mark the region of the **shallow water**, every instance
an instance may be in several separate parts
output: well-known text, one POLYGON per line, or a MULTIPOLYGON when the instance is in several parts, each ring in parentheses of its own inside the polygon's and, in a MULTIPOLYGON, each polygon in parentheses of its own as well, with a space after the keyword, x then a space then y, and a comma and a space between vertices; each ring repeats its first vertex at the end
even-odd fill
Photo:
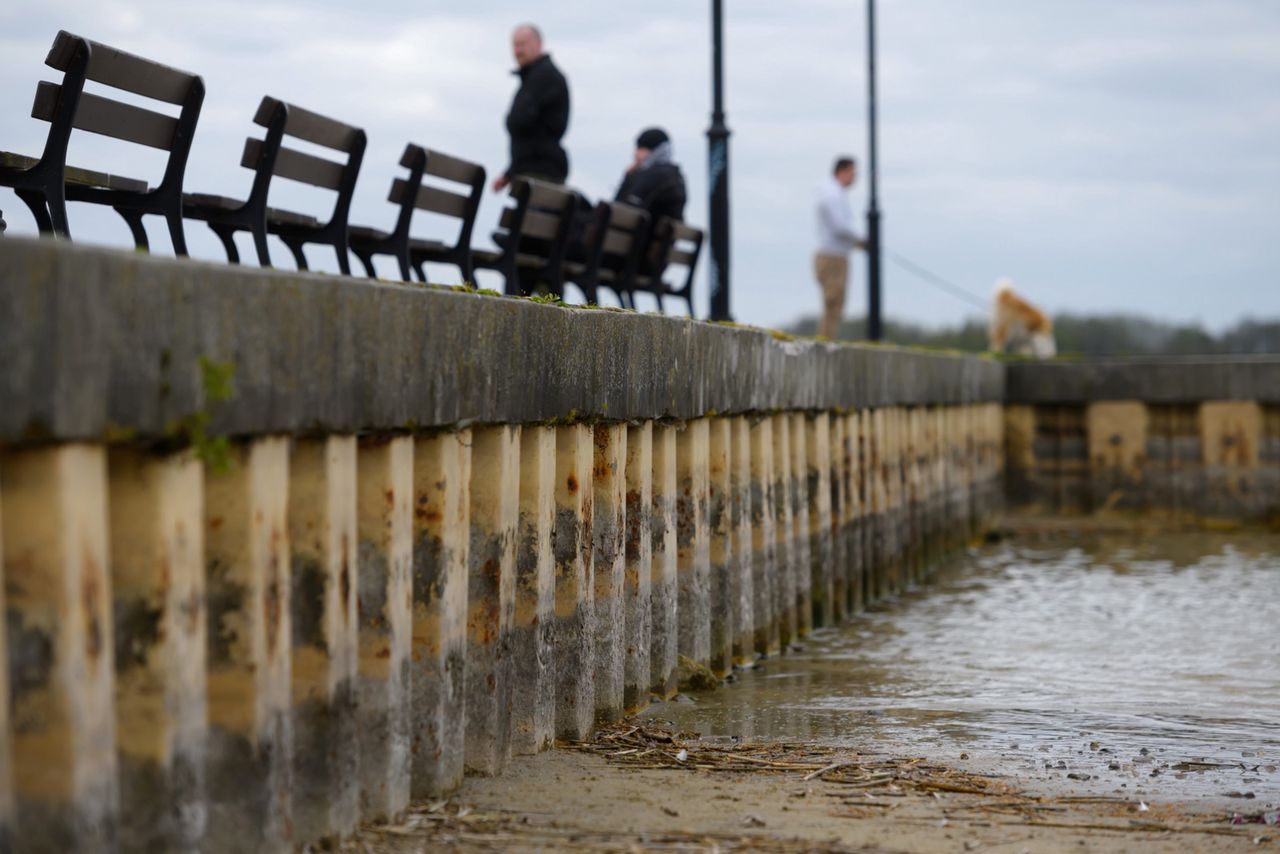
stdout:
POLYGON ((1280 799, 1280 536, 1167 534, 1144 539, 1134 536, 1057 537, 978 548, 946 564, 931 582, 838 629, 818 632, 797 652, 767 661, 722 690, 653 707, 647 714, 711 736, 821 741, 897 755, 916 754, 966 767, 1016 775, 1029 784, 1146 798, 1218 801, 1248 813, 1280 799))

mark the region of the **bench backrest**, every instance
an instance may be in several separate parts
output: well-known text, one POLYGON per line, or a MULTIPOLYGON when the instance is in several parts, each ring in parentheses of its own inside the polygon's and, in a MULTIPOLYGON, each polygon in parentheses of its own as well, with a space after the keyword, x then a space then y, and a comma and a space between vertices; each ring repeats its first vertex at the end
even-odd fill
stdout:
POLYGON ((545 251, 544 259, 549 269, 557 272, 562 263, 570 225, 576 204, 576 195, 563 187, 528 178, 517 178, 512 181, 511 194, 516 203, 503 209, 499 222, 499 233, 505 233, 503 257, 510 259, 517 253, 533 253, 536 246, 539 256, 545 251))
POLYGON ((686 268, 682 284, 668 286, 670 292, 687 296, 690 292, 704 240, 704 232, 675 219, 663 218, 655 228, 655 246, 658 250, 657 257, 662 261, 658 276, 672 265, 686 268))
POLYGON ((635 274, 643 250, 650 236, 650 224, 648 212, 620 202, 606 202, 609 209, 608 224, 601 247, 601 265, 619 272, 623 284, 635 274))
POLYGON ((153 193, 181 193, 182 180, 205 92, 202 78, 70 33, 59 31, 45 61, 48 66, 65 73, 61 85, 45 81, 38 83, 31 116, 52 123, 42 162, 53 160, 65 165, 66 149, 72 128, 170 152, 163 180, 153 193), (177 118, 159 112, 83 91, 85 80, 182 107, 177 118))
POLYGON ((397 221, 396 232, 407 234, 411 216, 415 209, 458 220, 460 226, 454 248, 470 248, 473 229, 484 188, 486 174, 483 166, 446 154, 409 143, 401 157, 400 165, 411 170, 408 179, 397 178, 393 181, 388 200, 401 206, 401 212, 397 221), (443 186, 424 183, 424 178, 436 178, 443 186), (465 184, 467 189, 465 194, 456 191, 451 187, 465 184))
POLYGON ((249 202, 264 205, 271 177, 278 176, 324 189, 333 190, 337 195, 330 223, 346 224, 357 178, 367 141, 363 130, 265 95, 252 121, 268 130, 264 138, 248 137, 244 145, 241 166, 257 171, 249 202), (345 163, 306 153, 283 145, 284 136, 296 138, 346 155, 345 163))

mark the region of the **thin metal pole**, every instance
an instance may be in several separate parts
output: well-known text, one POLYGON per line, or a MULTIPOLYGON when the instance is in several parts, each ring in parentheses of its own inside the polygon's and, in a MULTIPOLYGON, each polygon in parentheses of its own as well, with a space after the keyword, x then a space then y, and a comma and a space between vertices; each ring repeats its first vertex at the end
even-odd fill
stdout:
POLYGON ((712 47, 713 107, 710 126, 707 132, 708 150, 710 260, 710 320, 731 320, 730 306, 729 175, 729 154, 728 141, 730 133, 725 121, 723 95, 722 0, 712 0, 712 47))
POLYGON ((867 214, 868 298, 867 332, 869 340, 878 341, 883 337, 881 309, 881 268, 880 213, 878 201, 876 78, 875 0, 867 0, 868 75, 869 95, 869 198, 867 214))

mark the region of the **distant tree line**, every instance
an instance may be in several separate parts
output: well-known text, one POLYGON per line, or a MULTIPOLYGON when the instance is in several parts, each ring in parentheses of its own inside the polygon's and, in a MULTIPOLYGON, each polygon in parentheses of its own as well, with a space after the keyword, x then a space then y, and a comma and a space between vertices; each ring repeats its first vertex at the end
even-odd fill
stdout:
MULTIPOLYGON (((1174 324, 1133 315, 1089 315, 1063 314, 1053 317, 1058 351, 1063 354, 1106 355, 1239 354, 1280 353, 1280 320, 1244 320, 1216 335, 1197 324, 1174 324)), ((956 326, 931 328, 906 321, 885 319, 885 340, 896 344, 981 352, 987 349, 986 320, 971 318, 956 326)), ((866 340, 865 317, 845 319, 840 329, 841 340, 866 340)), ((785 330, 791 334, 811 336, 817 333, 817 317, 805 317, 785 330)))

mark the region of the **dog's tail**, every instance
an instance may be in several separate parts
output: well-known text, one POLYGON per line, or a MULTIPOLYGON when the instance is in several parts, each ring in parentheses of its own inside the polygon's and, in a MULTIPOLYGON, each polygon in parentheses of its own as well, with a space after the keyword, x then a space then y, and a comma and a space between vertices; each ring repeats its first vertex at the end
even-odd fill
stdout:
POLYGON ((1001 295, 1012 292, 1013 288, 1013 283, 1011 279, 1006 277, 1002 277, 995 282, 993 297, 998 299, 1001 295))

